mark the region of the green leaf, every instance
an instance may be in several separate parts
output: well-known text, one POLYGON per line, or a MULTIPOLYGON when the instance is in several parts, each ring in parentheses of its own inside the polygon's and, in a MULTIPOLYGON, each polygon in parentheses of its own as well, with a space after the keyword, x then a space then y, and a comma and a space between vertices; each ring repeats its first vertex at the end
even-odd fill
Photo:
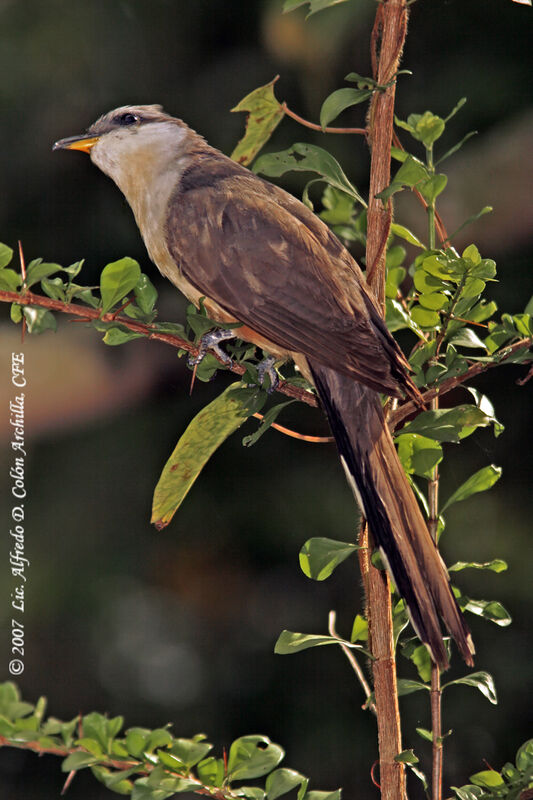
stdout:
POLYGON ((267 84, 254 90, 243 98, 231 111, 236 112, 248 112, 245 135, 239 142, 230 157, 239 163, 249 165, 268 140, 284 115, 284 109, 275 96, 273 88, 277 78, 267 84))
POLYGON ((481 771, 470 776, 470 780, 476 785, 486 788, 496 788, 504 785, 505 783, 500 773, 494 770, 484 770, 486 771, 481 771))
POLYGON ((51 263, 45 263, 40 259, 36 259, 29 264, 27 270, 26 287, 29 288, 36 283, 56 272, 62 270, 62 268, 59 264, 51 263))
POLYGON ((402 281, 406 274, 405 268, 401 268, 400 266, 404 261, 406 257, 406 251, 403 245, 397 244, 388 247, 386 254, 386 267, 389 272, 395 269, 403 269, 403 277, 398 282, 398 286, 402 281))
MULTIPOLYGON (((303 800, 341 800, 341 790, 339 789, 333 792, 325 791, 313 791, 305 793, 303 800)), ((299 800, 299 797, 296 799, 299 800)))
POLYGON ((427 740, 425 741, 433 742, 433 734, 432 732, 428 730, 423 728, 418 727, 417 726, 416 731, 422 739, 427 740))
POLYGON ((399 302, 393 299, 386 298, 386 320, 387 326, 391 332, 407 328, 411 330, 422 340, 426 340, 425 334, 417 324, 405 310, 399 302))
POLYGON ((500 559, 493 559, 492 561, 483 563, 477 562, 465 562, 461 561, 457 562, 448 568, 448 571, 454 572, 455 571, 461 571, 465 569, 472 569, 492 571, 498 573, 507 570, 508 566, 504 560, 500 559))
POLYGON ((418 298, 418 302, 423 308, 435 311, 443 309, 449 302, 448 296, 441 292, 432 292, 425 294, 421 294, 418 298))
POLYGON ((54 315, 49 311, 43 308, 31 306, 24 306, 22 312, 26 320, 27 327, 30 334, 40 334, 48 330, 56 331, 57 325, 54 315))
POLYGON ((343 192, 329 185, 325 185, 321 201, 324 209, 319 214, 320 218, 328 224, 335 226, 353 226, 354 218, 354 199, 343 192))
POLYGON ((472 137, 478 133, 477 131, 470 131, 457 143, 453 146, 434 162, 436 167, 438 165, 454 154, 472 137))
POLYGON ((136 284, 133 288, 137 304, 143 313, 148 314, 152 311, 157 300, 158 295, 157 291, 147 275, 142 272, 136 284))
POLYGON ((449 236, 449 240, 451 240, 461 231, 470 224, 476 221, 483 216, 493 211, 493 206, 484 206, 480 211, 473 215, 469 217, 449 236))
POLYGON ((441 514, 447 508, 453 504, 464 500, 476 493, 488 490, 498 481, 502 473, 502 468, 490 465, 481 469, 468 478, 450 497, 441 509, 441 514))
POLYGON ((360 641, 368 641, 368 624, 367 620, 363 617, 361 615, 357 614, 354 620, 351 633, 350 640, 353 643, 360 641))
POLYGON ((82 720, 82 728, 84 736, 95 740, 100 743, 101 747, 106 751, 108 736, 108 720, 104 715, 94 712, 84 716, 82 720))
POLYGON ((410 764, 414 764, 419 763, 419 759, 415 754, 413 749, 411 748, 402 751, 394 757, 394 761, 401 763, 410 764))
POLYGON ((269 429, 281 411, 287 406, 296 401, 288 401, 277 405, 269 409, 262 419, 258 428, 254 433, 243 438, 242 443, 245 446, 249 447, 256 443, 261 436, 269 429))
POLYGON ((320 175, 322 180, 351 196, 366 208, 367 205, 353 184, 349 181, 339 164, 326 150, 314 145, 302 143, 297 143, 287 150, 280 152, 261 156, 256 162, 253 169, 254 173, 262 173, 274 177, 278 177, 289 171, 313 172, 320 175))
POLYGON ((396 298, 400 286, 406 275, 405 267, 397 266, 396 267, 392 267, 387 270, 386 283, 386 297, 392 299, 396 298))
POLYGON ((125 741, 128 752, 136 758, 142 758, 143 756, 150 731, 146 729, 136 728, 130 728, 126 733, 125 741))
POLYGON ((13 249, 6 245, 0 242, 0 269, 2 269, 8 265, 11 261, 13 256, 13 249))
POLYGON ((230 748, 228 763, 228 777, 229 781, 251 779, 260 777, 270 772, 278 765, 285 755, 283 750, 279 745, 272 743, 268 737, 260 735, 251 735, 241 737, 233 742, 230 748))
POLYGON ((397 690, 398 696, 404 696, 416 692, 424 690, 430 691, 430 686, 425 683, 420 682, 408 679, 397 679, 397 690))
POLYGON ((110 346, 118 346, 134 339, 143 338, 142 334, 130 330, 122 326, 116 326, 108 329, 103 338, 104 343, 110 346))
POLYGON ((517 767, 520 771, 524 772, 533 768, 533 739, 530 739, 521 746, 517 752, 515 762, 517 767))
POLYGON ((15 292, 21 284, 21 275, 11 269, 2 268, 0 271, 0 290, 11 292, 15 292))
POLYGON ((529 337, 533 336, 533 325, 530 314, 518 314, 513 316, 513 321, 519 334, 525 337, 529 337))
POLYGON ((287 793, 297 786, 301 785, 305 779, 303 775, 291 769, 285 768, 278 768, 267 777, 265 785, 267 800, 274 800, 287 793))
POLYGON ((185 772, 185 766, 183 762, 177 757, 171 753, 167 752, 163 750, 157 750, 157 755, 159 760, 161 764, 174 772, 185 772))
POLYGON ((65 268, 63 268, 63 272, 65 272, 69 277, 69 282, 71 282, 80 272, 82 268, 84 263, 84 259, 80 259, 82 260, 77 261, 65 268))
POLYGON ((431 252, 427 255, 421 255, 417 261, 417 269, 422 269, 431 275, 443 281, 452 281, 456 283, 462 280, 466 269, 466 263, 461 259, 452 251, 448 251, 444 252, 431 252))
POLYGON ((416 268, 413 279, 415 287, 420 294, 430 294, 436 292, 440 292, 445 287, 450 285, 447 283, 440 278, 432 275, 427 272, 422 268, 416 268))
POLYGON ((131 795, 131 800, 166 800, 175 794, 175 789, 169 790, 148 785, 149 778, 140 778, 134 783, 131 795))
POLYGON ((152 509, 152 522, 159 529, 168 525, 204 466, 215 451, 230 435, 240 427, 250 414, 248 406, 249 395, 242 391, 241 384, 232 384, 222 394, 200 411, 187 427, 166 464, 155 488, 152 509))
POLYGON ((430 148, 434 143, 443 133, 445 126, 445 121, 428 110, 422 114, 410 114, 406 123, 395 117, 395 124, 410 132, 415 139, 422 142, 426 148, 430 148))
POLYGON ((456 115, 461 108, 465 105, 467 101, 467 97, 462 97, 457 103, 448 115, 444 120, 445 124, 456 115))
POLYGON ((466 685, 475 687, 493 704, 497 704, 497 696, 493 678, 490 674, 484 671, 479 671, 458 679, 443 684, 442 689, 443 690, 453 685, 466 685))
POLYGON ((259 787, 245 786, 240 786, 234 793, 239 797, 243 797, 247 800, 265 800, 266 796, 265 792, 259 787))
POLYGON ((428 180, 430 176, 426 166, 418 159, 409 154, 400 167, 390 185, 375 196, 386 203, 391 196, 405 187, 411 188, 421 182, 428 180))
POLYGON ((401 430, 400 434, 413 433, 418 433, 441 442, 447 441, 456 443, 472 433, 475 428, 488 426, 493 421, 485 412, 473 405, 461 405, 451 409, 439 409, 435 411, 422 412, 412 421, 406 424, 401 430))
POLYGON ((455 346, 460 346, 470 348, 477 348, 485 350, 487 349, 484 342, 480 340, 476 333, 471 328, 464 327, 451 335, 448 341, 455 346))
POLYGON ((339 638, 326 635, 317 635, 300 633, 284 630, 280 635, 276 643, 274 651, 276 654, 285 655, 296 653, 311 648, 324 645, 335 644, 342 644, 352 648, 361 650, 364 649, 360 646, 339 638))
POLYGON ((372 96, 372 90, 365 89, 342 88, 335 91, 327 97, 322 106, 320 113, 320 124, 323 129, 332 121, 344 110, 349 107, 364 102, 372 96))
POLYGON ((502 627, 505 627, 512 623, 512 618, 503 605, 497 601, 489 601, 470 598, 464 595, 460 595, 458 601, 463 611, 467 611, 488 620, 502 627))
POLYGON ((398 454, 405 470, 410 474, 415 474, 421 477, 431 478, 433 468, 443 459, 443 453, 441 445, 433 439, 414 433, 409 433, 405 434, 401 434, 395 439, 398 446, 398 454))
POLYGON ((447 186, 447 176, 444 174, 437 174, 432 176, 429 180, 419 183, 417 187, 426 201, 431 205, 447 186))
POLYGON ((77 287, 72 283, 66 296, 72 295, 71 297, 75 296, 83 302, 93 308, 97 308, 99 306, 99 302, 98 298, 93 295, 91 288, 77 287), (74 290, 73 294, 72 292, 73 288, 74 290))
POLYGON ((108 788, 117 793, 127 795, 131 794, 133 783, 127 779, 134 774, 139 770, 137 766, 124 770, 113 771, 105 767, 99 766, 92 766, 91 770, 94 776, 108 788))
POLYGON ((180 738, 174 740, 170 752, 180 760, 188 770, 200 761, 205 758, 212 748, 212 745, 206 742, 199 742, 187 739, 180 738))
POLYGON ((90 753, 75 751, 68 756, 62 763, 62 767, 61 768, 63 772, 67 772, 76 771, 98 763, 103 758, 101 757, 95 756, 90 753))
POLYGON ((102 271, 100 278, 100 289, 102 300, 102 312, 106 313, 116 304, 124 298, 138 284, 141 274, 140 268, 138 262, 129 257, 125 257, 117 261, 107 264, 102 271))
POLYGON ((325 9, 343 2, 347 0, 285 0, 283 6, 283 13, 287 13, 307 4, 311 7, 307 16, 308 17, 325 9))
POLYGON ((480 787, 472 785, 466 785, 460 788, 456 787, 451 787, 457 796, 458 800, 478 800, 486 796, 484 792, 480 787))
POLYGON ((428 650, 425 645, 420 645, 413 650, 409 657, 414 664, 422 681, 426 683, 431 680, 432 661, 428 650))
POLYGON ((432 329, 439 325, 440 317, 438 313, 434 311, 428 310, 419 305, 415 305, 411 310, 411 316, 415 323, 423 329, 429 328, 432 329))
MULTIPOLYGON (((57 300, 64 302, 66 301, 66 295, 65 293, 66 285, 60 277, 50 279, 43 278, 41 281, 41 287, 45 294, 51 298, 57 300)), ((1 272, 0 274, 0 281, 1 279, 1 272)))
POLYGON ((212 756, 201 761, 196 768, 196 772, 200 780, 204 783, 210 786, 214 786, 218 787, 222 785, 225 774, 224 759, 217 759, 212 756))
POLYGON ((465 282, 460 294, 461 299, 475 298, 477 300, 481 295, 485 288, 485 281, 479 278, 473 277, 468 277, 465 282))
POLYGON ((300 567, 307 577, 319 581, 327 579, 338 565, 359 549, 357 545, 321 537, 313 537, 306 542, 302 548, 299 555, 300 567))
POLYGON ((392 223, 391 228, 391 233, 403 239, 409 243, 424 250, 425 246, 409 229, 404 226, 397 223, 392 223))

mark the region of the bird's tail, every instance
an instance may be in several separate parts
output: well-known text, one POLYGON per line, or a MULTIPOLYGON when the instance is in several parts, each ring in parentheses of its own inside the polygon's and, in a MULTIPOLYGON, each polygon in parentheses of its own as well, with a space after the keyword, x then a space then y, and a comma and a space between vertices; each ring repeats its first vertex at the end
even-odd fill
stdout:
POLYGON ((378 393, 327 367, 311 362, 310 366, 318 393, 328 417, 348 479, 398 591, 405 601, 413 625, 419 637, 428 648, 434 661, 443 669, 449 666, 441 631, 440 618, 455 641, 466 663, 472 667, 475 650, 470 633, 452 592, 446 568, 433 541, 398 457, 391 435, 385 423, 378 393))

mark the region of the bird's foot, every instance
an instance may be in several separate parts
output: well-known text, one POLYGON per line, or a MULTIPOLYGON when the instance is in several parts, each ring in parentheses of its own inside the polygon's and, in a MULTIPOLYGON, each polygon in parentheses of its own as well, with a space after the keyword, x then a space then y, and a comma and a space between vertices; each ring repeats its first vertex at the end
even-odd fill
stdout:
POLYGON ((270 382, 267 391, 268 395, 277 390, 280 383, 279 377, 274 365, 277 359, 273 356, 267 356, 258 365, 257 369, 258 373, 258 381, 260 386, 264 387, 266 377, 268 376, 270 382))
POLYGON ((227 366, 232 365, 232 358, 220 348, 219 343, 236 337, 232 329, 218 329, 220 330, 210 331, 202 336, 199 342, 197 355, 188 357, 188 366, 193 367, 198 366, 204 358, 209 350, 215 353, 218 358, 227 366))

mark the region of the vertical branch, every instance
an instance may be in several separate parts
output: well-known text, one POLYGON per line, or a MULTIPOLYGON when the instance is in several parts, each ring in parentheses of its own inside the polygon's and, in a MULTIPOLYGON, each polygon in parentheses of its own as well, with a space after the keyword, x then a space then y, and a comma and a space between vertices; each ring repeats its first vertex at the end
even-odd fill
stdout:
MULTIPOLYGON (((442 738, 442 711, 441 707, 442 695, 439 666, 432 662, 431 669, 431 694, 432 746, 432 800, 442 800, 443 743, 442 738)), ((435 466, 428 484, 428 502, 429 518, 428 525, 430 534, 437 545, 439 510, 439 475, 438 466, 435 466)), ((427 209, 428 219, 428 242, 431 249, 435 248, 436 228, 435 198, 428 205, 427 209)), ((434 173, 433 149, 431 145, 426 147, 426 163, 431 172, 434 173)), ((438 409, 439 405, 438 393, 431 401, 430 407, 433 411, 438 409)), ((431 337, 436 340, 438 350, 440 338, 444 335, 443 331, 438 335, 434 332, 431 337)))
MULTIPOLYGON (((375 92, 370 105, 368 121, 368 139, 371 152, 371 162, 366 259, 367 267, 367 279, 382 306, 385 298, 385 265, 386 245, 392 219, 392 205, 390 201, 386 208, 375 196, 390 183, 390 150, 392 139, 395 91, 394 77, 397 71, 407 29, 407 8, 404 0, 386 0, 378 4, 371 42, 371 49, 374 77, 381 87, 391 82, 390 87, 375 92)), ((375 660, 372 664, 378 724, 381 793, 383 800, 400 800, 405 797, 405 773, 402 765, 393 759, 402 749, 400 719, 396 685, 396 669, 394 649, 390 586, 387 574, 373 568, 366 557, 360 559, 367 604, 371 649, 375 660)), ((362 531, 360 544, 365 547, 361 554, 368 552, 368 533, 366 525, 362 531)))
POLYGON ((384 303, 386 241, 388 237, 392 220, 392 200, 386 206, 375 196, 390 184, 390 150, 392 141, 395 93, 395 76, 397 72, 406 35, 408 14, 405 0, 387 0, 378 4, 371 42, 374 78, 381 87, 393 82, 387 89, 379 90, 374 93, 370 106, 367 125, 368 129, 368 140, 371 151, 371 161, 366 260, 367 258, 367 279, 381 303, 384 303))
MULTIPOLYGON (((432 740, 432 800, 442 800, 442 786, 443 752, 441 706, 442 693, 439 667, 432 662, 431 671, 431 690, 430 694, 431 700, 432 740)), ((439 480, 438 467, 435 467, 431 479, 428 484, 429 530, 433 539, 437 542, 438 519, 439 515, 438 508, 439 480)), ((431 401, 431 410, 436 410, 438 406, 438 396, 431 401)))

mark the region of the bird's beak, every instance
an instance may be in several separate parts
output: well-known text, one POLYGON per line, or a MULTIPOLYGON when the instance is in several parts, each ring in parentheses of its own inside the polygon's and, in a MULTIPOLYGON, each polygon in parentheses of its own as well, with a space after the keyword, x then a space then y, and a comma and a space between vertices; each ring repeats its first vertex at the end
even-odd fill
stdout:
POLYGON ((83 135, 73 136, 62 139, 56 142, 53 146, 53 150, 64 149, 78 150, 84 152, 89 153, 92 148, 100 138, 97 136, 88 136, 84 133, 83 135))

